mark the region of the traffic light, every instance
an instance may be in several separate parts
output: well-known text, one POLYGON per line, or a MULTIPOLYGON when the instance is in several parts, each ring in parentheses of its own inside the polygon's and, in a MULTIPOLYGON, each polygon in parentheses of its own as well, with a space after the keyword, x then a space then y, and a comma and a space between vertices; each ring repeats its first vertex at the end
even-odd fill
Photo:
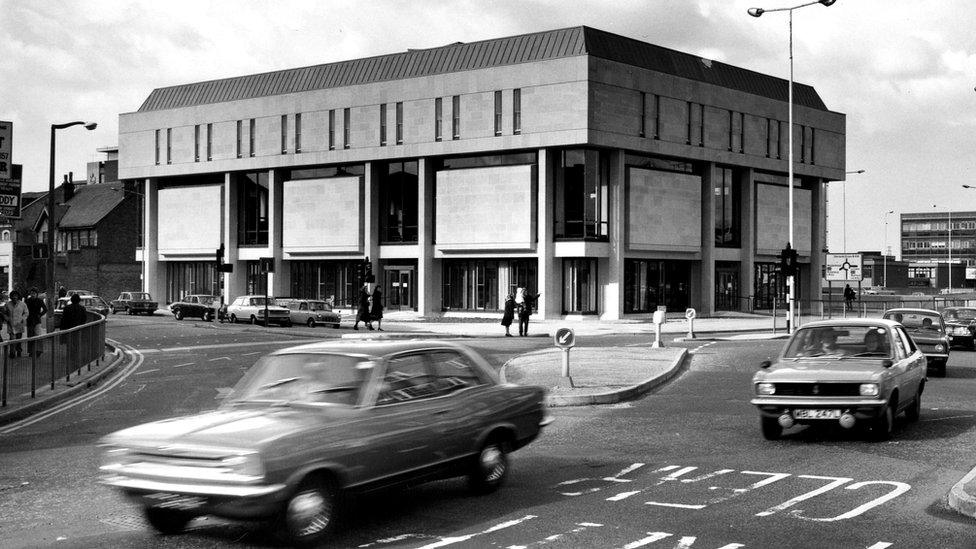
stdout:
POLYGON ((789 272, 791 276, 797 276, 799 273, 798 252, 794 249, 790 249, 787 264, 788 262, 789 272))
POLYGON ((375 282, 375 277, 372 272, 372 268, 371 263, 368 256, 367 256, 360 265, 360 279, 362 283, 370 283, 375 282))
POLYGON ((216 251, 216 262, 218 266, 222 264, 225 252, 225 247, 222 242, 220 246, 216 251))
POLYGON ((788 242, 786 246, 780 253, 779 260, 780 272, 786 276, 797 276, 799 267, 798 260, 798 254, 796 250, 792 248, 788 242))

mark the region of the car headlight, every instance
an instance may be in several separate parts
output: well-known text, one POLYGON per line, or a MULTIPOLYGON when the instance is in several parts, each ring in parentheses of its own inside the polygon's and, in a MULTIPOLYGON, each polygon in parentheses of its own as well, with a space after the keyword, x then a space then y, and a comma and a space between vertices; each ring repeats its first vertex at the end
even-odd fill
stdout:
POLYGON ((265 469, 259 454, 255 453, 247 453, 224 458, 221 463, 230 473, 251 477, 263 477, 265 473, 265 469))
POLYGON ((756 383, 756 391, 758 395, 771 395, 775 394, 775 385, 772 383, 756 383))
POLYGON ((133 455, 129 448, 114 446, 103 446, 100 453, 100 469, 105 470, 117 469, 125 466, 133 462, 133 455))
POLYGON ((867 383, 865 384, 860 384, 859 389, 859 394, 862 396, 879 396, 879 388, 878 384, 872 383, 867 383))
POLYGON ((945 349, 943 345, 941 344, 937 344, 935 347, 935 351, 937 352, 941 352, 945 349))

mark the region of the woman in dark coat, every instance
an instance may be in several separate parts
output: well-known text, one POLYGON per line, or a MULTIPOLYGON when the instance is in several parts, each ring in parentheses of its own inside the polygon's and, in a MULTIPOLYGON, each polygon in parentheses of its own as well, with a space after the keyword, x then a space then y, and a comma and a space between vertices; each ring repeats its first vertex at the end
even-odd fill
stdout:
POLYGON ((529 319, 533 311, 533 306, 542 293, 530 294, 523 288, 519 288, 517 293, 521 294, 516 296, 516 303, 521 305, 518 311, 519 323, 519 332, 520 336, 528 336, 529 319))
POLYGON ((370 295, 367 290, 367 286, 365 285, 359 290, 359 302, 354 330, 359 330, 358 325, 361 320, 369 330, 374 330, 370 318, 370 295))
POLYGON ((514 296, 509 293, 503 307, 503 315, 500 323, 505 327, 505 336, 509 337, 513 336, 510 332, 510 326, 514 320, 515 312, 515 305, 514 296))
POLYGON ((374 289, 372 296, 372 300, 370 312, 370 319, 377 322, 377 330, 383 331, 381 324, 383 316, 383 312, 382 293, 378 285, 374 289))

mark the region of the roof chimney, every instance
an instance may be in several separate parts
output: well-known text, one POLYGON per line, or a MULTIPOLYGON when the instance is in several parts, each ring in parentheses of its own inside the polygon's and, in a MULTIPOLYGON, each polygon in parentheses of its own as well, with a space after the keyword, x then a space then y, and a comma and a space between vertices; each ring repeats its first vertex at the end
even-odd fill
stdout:
POLYGON ((63 189, 63 202, 68 202, 74 195, 75 190, 75 186, 73 182, 73 172, 69 172, 68 174, 64 176, 63 189))

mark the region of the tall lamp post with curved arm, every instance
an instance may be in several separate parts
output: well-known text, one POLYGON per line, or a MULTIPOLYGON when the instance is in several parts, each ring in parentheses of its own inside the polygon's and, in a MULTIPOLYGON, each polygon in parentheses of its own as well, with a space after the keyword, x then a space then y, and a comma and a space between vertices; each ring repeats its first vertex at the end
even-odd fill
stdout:
MULTIPOLYGON (((789 15, 789 62, 790 66, 788 92, 788 240, 787 245, 794 248, 793 197, 794 176, 793 163, 793 42, 793 11, 808 6, 818 4, 829 7, 837 0, 817 0, 790 7, 769 9, 757 8, 751 8, 747 10, 748 14, 757 18, 766 13, 787 11, 789 15)), ((789 329, 791 333, 795 328, 794 323, 795 317, 795 287, 794 274, 789 274, 787 280, 789 295, 789 329)))
MULTIPOLYGON (((54 252, 55 248, 55 181, 56 131, 78 125, 82 125, 88 130, 94 130, 97 126, 96 122, 75 121, 71 122, 51 125, 50 142, 49 188, 47 204, 48 216, 47 239, 47 259, 46 280, 45 280, 48 310, 53 311, 55 307, 56 295, 54 286, 55 280, 54 270, 55 266, 54 252)), ((50 316, 49 324, 53 323, 53 315, 50 316)), ((49 325, 48 330, 52 329, 54 325, 49 325)))

